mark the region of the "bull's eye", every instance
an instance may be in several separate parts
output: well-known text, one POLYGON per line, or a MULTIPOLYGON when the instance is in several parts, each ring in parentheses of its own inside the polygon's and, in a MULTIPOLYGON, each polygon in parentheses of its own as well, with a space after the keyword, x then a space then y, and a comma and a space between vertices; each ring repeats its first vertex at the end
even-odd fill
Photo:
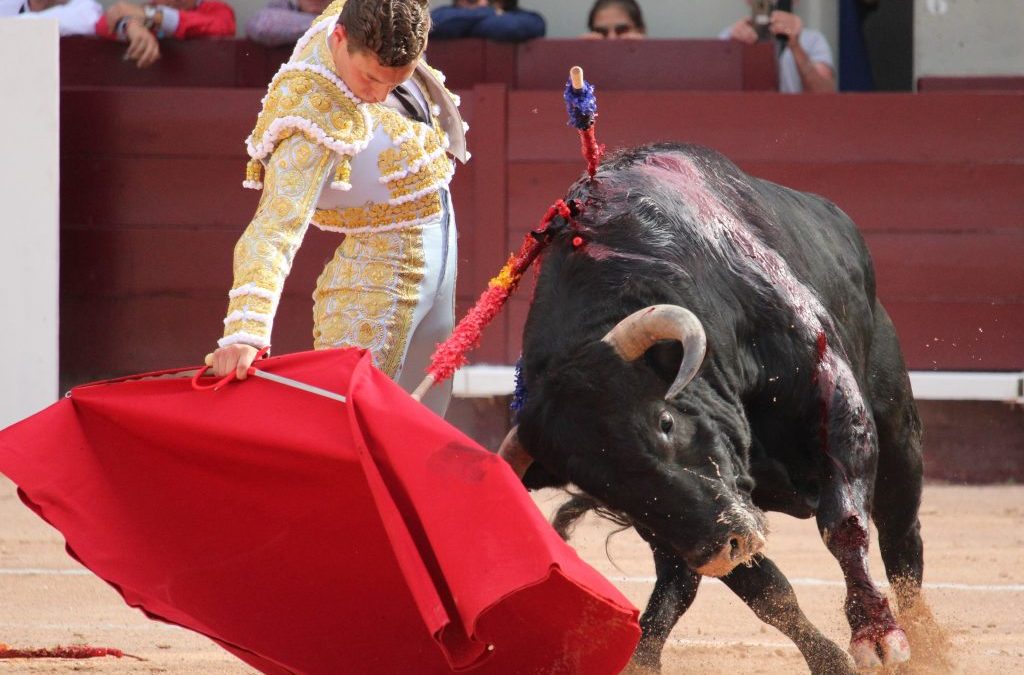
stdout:
POLYGON ((674 426, 674 420, 671 414, 667 411, 663 411, 660 416, 659 421, 659 426, 662 433, 667 434, 671 432, 674 426))

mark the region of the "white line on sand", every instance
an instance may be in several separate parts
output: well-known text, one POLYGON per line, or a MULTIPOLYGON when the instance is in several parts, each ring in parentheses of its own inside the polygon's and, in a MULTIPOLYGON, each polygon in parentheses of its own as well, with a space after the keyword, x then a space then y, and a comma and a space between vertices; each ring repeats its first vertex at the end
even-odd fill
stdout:
POLYGON ((10 569, 0 568, 0 576, 33 576, 37 575, 46 576, 78 576, 91 575, 90 571, 83 569, 55 569, 33 568, 16 568, 10 569))

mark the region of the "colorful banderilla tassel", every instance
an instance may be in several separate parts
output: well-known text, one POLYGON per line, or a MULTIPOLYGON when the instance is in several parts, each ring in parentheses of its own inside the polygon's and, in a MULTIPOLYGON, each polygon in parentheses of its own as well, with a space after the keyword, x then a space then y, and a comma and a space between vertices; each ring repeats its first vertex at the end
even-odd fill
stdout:
POLYGON ((566 85, 564 96, 569 120, 568 124, 574 127, 579 131, 581 142, 581 151, 587 163, 589 176, 593 177, 605 151, 605 146, 597 142, 595 132, 595 125, 597 114, 597 105, 594 87, 583 78, 583 70, 578 67, 573 67, 570 72, 570 78, 566 85))
POLYGON ((549 239, 543 236, 555 215, 568 219, 572 216, 567 204, 560 199, 548 209, 539 227, 527 235, 518 253, 511 256, 501 270, 490 282, 475 304, 455 328, 451 336, 437 347, 431 359, 428 375, 412 395, 419 399, 431 385, 451 377, 458 368, 467 363, 466 353, 478 344, 483 330, 495 317, 521 280, 522 276, 548 243, 549 239))

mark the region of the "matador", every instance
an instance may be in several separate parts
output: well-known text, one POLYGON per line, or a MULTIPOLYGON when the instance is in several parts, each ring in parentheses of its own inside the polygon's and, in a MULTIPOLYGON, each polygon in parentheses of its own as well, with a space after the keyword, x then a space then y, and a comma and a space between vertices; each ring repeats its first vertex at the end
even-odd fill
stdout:
MULTIPOLYGON (((263 191, 256 213, 234 249, 234 280, 215 365, 229 372, 237 363, 230 359, 231 345, 269 346, 275 312, 294 257, 309 224, 344 236, 318 279, 313 297, 313 348, 358 347, 371 351, 375 365, 410 392, 421 381, 435 345, 449 336, 454 322, 455 272, 457 257, 455 220, 448 187, 454 171, 453 157, 466 162, 465 124, 458 112, 458 97, 443 87, 443 74, 429 67, 421 57, 429 24, 427 0, 339 0, 330 5, 298 41, 291 57, 272 79, 254 130, 245 142, 250 156, 244 186, 263 191), (406 21, 381 19, 391 13, 406 21)), ((433 388, 422 402, 443 416, 450 398, 450 384, 433 388)))

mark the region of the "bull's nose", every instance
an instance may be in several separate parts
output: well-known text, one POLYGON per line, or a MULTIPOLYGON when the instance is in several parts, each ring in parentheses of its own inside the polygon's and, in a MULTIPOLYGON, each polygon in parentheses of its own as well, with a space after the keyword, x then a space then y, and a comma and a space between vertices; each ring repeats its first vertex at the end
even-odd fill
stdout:
POLYGON ((729 560, 739 563, 747 561, 762 550, 766 542, 764 537, 759 533, 755 532, 747 536, 735 534, 730 535, 726 548, 728 552, 729 560))
POLYGON ((718 577, 724 576, 730 572, 738 565, 749 561, 765 547, 765 537, 759 531, 747 534, 732 533, 728 536, 725 545, 706 563, 695 570, 702 575, 718 577))

